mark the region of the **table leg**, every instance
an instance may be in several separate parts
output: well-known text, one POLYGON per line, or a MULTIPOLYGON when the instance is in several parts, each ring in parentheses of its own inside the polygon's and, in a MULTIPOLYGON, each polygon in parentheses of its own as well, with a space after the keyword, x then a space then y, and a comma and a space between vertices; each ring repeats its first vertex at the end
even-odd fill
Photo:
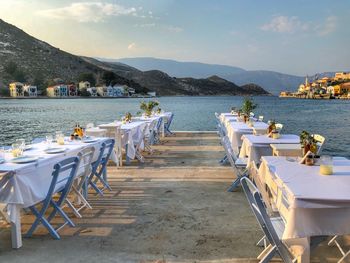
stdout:
POLYGON ((14 205, 16 204, 12 205, 9 205, 8 208, 10 212, 11 226, 11 232, 12 248, 17 248, 15 249, 22 247, 22 243, 21 224, 21 215, 20 217, 21 206, 19 205, 14 205))
POLYGON ((295 239, 290 239, 284 242, 289 246, 292 253, 295 257, 296 258, 298 263, 309 263, 310 261, 310 239, 308 238, 299 238, 295 239))
POLYGON ((127 143, 125 147, 126 157, 126 164, 130 164, 130 157, 129 159, 127 152, 128 154, 128 145, 127 143))

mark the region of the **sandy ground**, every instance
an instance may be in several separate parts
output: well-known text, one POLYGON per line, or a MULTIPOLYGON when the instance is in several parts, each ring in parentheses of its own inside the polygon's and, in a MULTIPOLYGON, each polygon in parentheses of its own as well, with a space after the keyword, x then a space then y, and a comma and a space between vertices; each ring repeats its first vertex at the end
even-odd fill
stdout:
MULTIPOLYGON (((229 193, 225 191, 235 177, 230 166, 220 166, 217 161, 224 155, 216 134, 195 134, 179 133, 175 136, 165 138, 159 146, 154 147, 155 151, 153 155, 145 154, 146 163, 142 164, 135 162, 122 168, 108 167, 109 180, 113 190, 102 197, 96 196, 91 192, 90 199, 93 210, 84 210, 82 219, 77 219, 67 208, 66 210, 77 225, 75 228, 66 227, 60 233, 63 238, 59 241, 53 240, 42 227, 33 238, 25 238, 21 249, 12 251, 10 241, 10 229, 5 224, 0 232, 0 262, 145 262, 209 262, 258 262, 254 259, 262 249, 254 245, 263 235, 245 199, 243 192, 229 193)), ((333 262, 340 256, 336 249, 324 246, 313 254, 317 262, 333 262)), ((26 214, 23 218, 23 231, 27 230, 35 218, 26 214)), ((57 218, 56 223, 61 222, 57 218)))

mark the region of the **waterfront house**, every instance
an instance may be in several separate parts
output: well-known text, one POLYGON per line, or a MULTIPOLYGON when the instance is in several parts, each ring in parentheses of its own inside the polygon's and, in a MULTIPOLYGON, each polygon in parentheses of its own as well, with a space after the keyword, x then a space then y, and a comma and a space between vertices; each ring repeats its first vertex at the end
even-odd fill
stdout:
POLYGON ((334 80, 335 79, 337 81, 350 80, 350 71, 349 73, 343 72, 338 72, 336 73, 335 74, 334 80))
POLYGON ((67 97, 68 95, 68 86, 63 84, 61 84, 57 85, 51 86, 47 88, 47 96, 50 97, 67 97))
POLYGON ((89 87, 91 88, 87 88, 87 92, 89 93, 91 97, 97 97, 98 96, 98 92, 96 87, 89 87))
POLYGON ((334 85, 332 86, 328 86, 327 89, 327 93, 333 96, 339 96, 341 93, 340 89, 340 85, 334 85))
POLYGON ((83 89, 87 90, 91 88, 90 82, 86 81, 82 81, 80 82, 79 82, 78 86, 80 91, 83 89))
POLYGON ((127 87, 127 90, 128 96, 133 96, 136 92, 137 91, 133 88, 129 87, 127 87))
POLYGON ((113 86, 109 85, 111 86, 106 87, 107 92, 106 96, 109 97, 114 97, 114 90, 113 86))
POLYGON ((113 86, 113 96, 116 97, 120 97, 125 96, 125 94, 127 86, 121 85, 117 85, 117 84, 113 86))
POLYGON ((107 87, 105 86, 100 86, 96 88, 97 92, 97 95, 101 97, 106 97, 107 95, 107 87))
POLYGON ((350 93, 350 82, 348 82, 340 84, 340 93, 343 95, 349 95, 350 93))
POLYGON ((73 83, 72 83, 67 86, 68 88, 68 95, 71 96, 78 96, 78 90, 75 84, 73 83))
POLYGON ((24 95, 31 97, 37 97, 38 93, 37 86, 28 85, 24 85, 23 89, 24 91, 24 95))
POLYGON ((152 97, 156 97, 156 92, 155 91, 151 91, 146 93, 148 94, 148 95, 152 97))
POLYGON ((9 84, 10 96, 13 97, 24 97, 24 84, 20 82, 13 82, 9 84))

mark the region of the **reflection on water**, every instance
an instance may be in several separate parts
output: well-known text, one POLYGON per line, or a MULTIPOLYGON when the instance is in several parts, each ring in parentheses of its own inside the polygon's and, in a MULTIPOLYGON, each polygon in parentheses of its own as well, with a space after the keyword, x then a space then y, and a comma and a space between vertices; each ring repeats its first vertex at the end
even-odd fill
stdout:
MULTIPOLYGON (((41 137, 59 130, 70 134, 75 124, 78 123, 84 126, 91 121, 97 124, 108 122, 118 119, 126 112, 137 113, 141 99, 41 99, 9 100, 1 99, 0 104, 0 145, 9 145, 17 138, 24 138, 29 140, 35 137, 41 137)), ((282 99, 275 97, 256 97, 255 100, 259 106, 256 110, 257 114, 264 115, 265 120, 273 119, 284 124, 284 132, 299 134, 303 129, 326 136, 327 142, 323 152, 350 157, 350 101, 333 100, 329 101, 288 99, 282 99)), ((175 116, 172 128, 174 130, 215 130, 214 112, 228 112, 231 106, 240 106, 243 97, 160 97, 161 109, 174 112, 175 116)))

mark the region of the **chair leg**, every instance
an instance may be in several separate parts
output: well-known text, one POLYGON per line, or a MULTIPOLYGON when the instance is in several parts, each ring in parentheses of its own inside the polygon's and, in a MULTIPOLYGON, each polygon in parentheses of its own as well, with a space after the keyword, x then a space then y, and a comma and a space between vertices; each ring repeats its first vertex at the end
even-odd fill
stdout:
POLYGON ((272 246, 272 248, 265 255, 260 261, 259 263, 269 263, 274 256, 276 254, 277 250, 276 246, 272 246))
POLYGON ((226 164, 228 160, 227 155, 226 155, 218 162, 221 164, 226 164))
POLYGON ((239 187, 241 178, 249 176, 247 175, 249 174, 245 173, 241 175, 237 175, 237 177, 228 189, 227 191, 229 192, 233 192, 235 190, 239 187))

